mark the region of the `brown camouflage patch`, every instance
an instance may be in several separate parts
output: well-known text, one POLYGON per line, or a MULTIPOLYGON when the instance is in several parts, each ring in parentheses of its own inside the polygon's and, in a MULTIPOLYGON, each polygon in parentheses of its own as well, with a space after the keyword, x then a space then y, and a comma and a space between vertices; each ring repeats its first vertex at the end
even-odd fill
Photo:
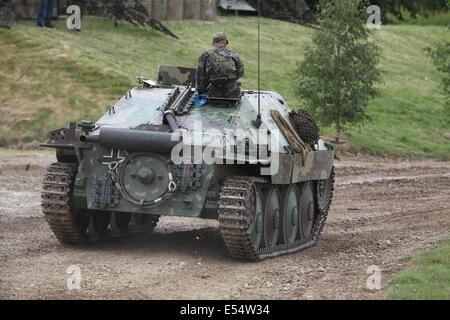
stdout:
POLYGON ((195 83, 196 72, 195 68, 180 67, 172 66, 160 66, 158 76, 158 83, 162 85, 182 85, 184 86, 191 85, 195 83))

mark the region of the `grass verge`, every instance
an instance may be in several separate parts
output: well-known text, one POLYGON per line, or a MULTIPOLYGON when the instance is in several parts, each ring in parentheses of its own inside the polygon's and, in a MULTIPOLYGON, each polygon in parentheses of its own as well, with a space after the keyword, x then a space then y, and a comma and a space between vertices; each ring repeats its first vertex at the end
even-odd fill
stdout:
POLYGON ((414 257, 412 261, 414 267, 402 272, 393 279, 390 284, 390 291, 387 299, 402 300, 450 300, 450 239, 436 248, 414 257))

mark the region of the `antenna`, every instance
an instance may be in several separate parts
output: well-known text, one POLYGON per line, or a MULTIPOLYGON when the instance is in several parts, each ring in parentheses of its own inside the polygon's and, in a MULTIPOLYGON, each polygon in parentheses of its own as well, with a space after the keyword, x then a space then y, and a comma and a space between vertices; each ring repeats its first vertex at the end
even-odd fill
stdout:
POLYGON ((260 17, 261 15, 260 0, 258 0, 258 51, 258 56, 257 61, 258 67, 258 113, 257 118, 253 123, 254 126, 259 129, 260 128, 262 124, 261 109, 261 87, 260 66, 260 61, 261 63, 260 54, 260 17))

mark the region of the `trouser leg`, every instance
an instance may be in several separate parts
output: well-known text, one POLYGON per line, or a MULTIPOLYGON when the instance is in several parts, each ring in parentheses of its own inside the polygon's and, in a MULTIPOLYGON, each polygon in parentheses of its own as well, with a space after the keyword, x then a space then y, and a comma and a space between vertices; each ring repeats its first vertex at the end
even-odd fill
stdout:
POLYGON ((52 24, 53 6, 53 0, 46 0, 47 4, 46 10, 47 8, 46 14, 46 18, 45 25, 47 26, 51 26, 52 24))
POLYGON ((37 25, 42 26, 44 26, 46 18, 47 6, 47 0, 41 0, 38 12, 37 21, 37 25))

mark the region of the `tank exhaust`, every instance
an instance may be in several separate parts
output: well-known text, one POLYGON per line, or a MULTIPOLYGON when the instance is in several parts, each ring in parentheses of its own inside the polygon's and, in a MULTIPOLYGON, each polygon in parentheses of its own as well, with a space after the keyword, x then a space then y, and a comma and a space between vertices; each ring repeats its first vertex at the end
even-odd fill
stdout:
POLYGON ((80 138, 81 141, 86 143, 99 144, 103 146, 134 152, 146 152, 167 154, 171 153, 173 148, 182 141, 181 137, 177 140, 173 141, 175 136, 171 133, 156 132, 152 131, 133 130, 121 129, 103 128, 98 135, 82 135, 80 138))

